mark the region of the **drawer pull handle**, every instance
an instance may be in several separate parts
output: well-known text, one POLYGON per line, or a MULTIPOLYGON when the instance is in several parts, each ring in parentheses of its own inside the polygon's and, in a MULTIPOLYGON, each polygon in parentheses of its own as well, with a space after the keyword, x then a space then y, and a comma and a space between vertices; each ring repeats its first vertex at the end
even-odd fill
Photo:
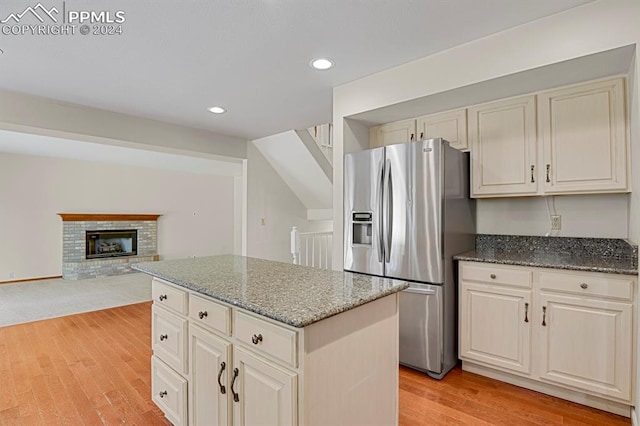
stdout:
POLYGON ((546 326, 546 307, 544 306, 542 307, 543 315, 542 324, 540 325, 545 326, 546 326))
POLYGON ((492 279, 496 279, 496 274, 491 274, 490 277, 492 279))
POLYGON ((525 315, 524 322, 528 323, 529 322, 528 317, 528 313, 529 303, 525 303, 525 315))
POLYGON ((208 316, 208 312, 206 311, 200 311, 198 314, 199 319, 201 319, 201 320, 208 316))
POLYGON ((218 374, 217 380, 219 385, 221 394, 226 394, 226 389, 224 385, 222 384, 220 380, 223 373, 226 367, 226 363, 224 362, 222 362, 220 366, 220 370, 218 374))
POLYGON ((166 300, 167 299, 167 295, 160 295, 159 298, 160 301, 166 300))
POLYGON ((252 337, 252 340, 253 344, 257 345, 258 343, 263 341, 263 336, 261 334, 255 335, 255 333, 252 337))
POLYGON ((234 368, 233 373, 233 375, 231 385, 231 391, 233 395, 233 398, 235 402, 239 402, 239 397, 238 393, 236 393, 234 389, 234 385, 235 381, 238 376, 239 372, 238 368, 234 368))
POLYGON ((159 393, 159 397, 161 398, 165 398, 163 397, 167 396, 167 391, 162 391, 160 392, 159 393))
POLYGON ((168 339, 168 335, 166 334, 162 334, 164 335, 160 335, 160 341, 164 341, 164 340, 168 339))
POLYGON ((586 283, 581 283, 580 286, 582 289, 586 289, 588 288, 588 284, 586 283))

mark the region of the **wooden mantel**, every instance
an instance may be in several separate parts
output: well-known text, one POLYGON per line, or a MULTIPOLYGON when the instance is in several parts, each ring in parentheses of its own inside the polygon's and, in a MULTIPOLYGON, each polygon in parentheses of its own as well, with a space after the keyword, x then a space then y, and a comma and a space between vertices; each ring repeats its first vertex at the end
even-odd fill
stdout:
POLYGON ((58 213, 63 222, 68 221, 156 221, 161 214, 138 214, 134 213, 112 214, 90 213, 58 213))

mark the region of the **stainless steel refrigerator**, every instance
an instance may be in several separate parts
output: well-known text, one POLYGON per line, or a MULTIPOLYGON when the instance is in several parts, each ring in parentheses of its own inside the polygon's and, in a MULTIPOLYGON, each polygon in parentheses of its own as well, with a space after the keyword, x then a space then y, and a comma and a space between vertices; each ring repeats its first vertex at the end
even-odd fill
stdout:
POLYGON ((452 255, 475 248, 475 205, 469 197, 469 155, 450 147, 442 138, 399 144, 345 155, 344 172, 344 270, 406 280, 410 282, 410 288, 400 293, 400 363, 425 372, 434 378, 441 379, 457 362, 457 284, 452 255))

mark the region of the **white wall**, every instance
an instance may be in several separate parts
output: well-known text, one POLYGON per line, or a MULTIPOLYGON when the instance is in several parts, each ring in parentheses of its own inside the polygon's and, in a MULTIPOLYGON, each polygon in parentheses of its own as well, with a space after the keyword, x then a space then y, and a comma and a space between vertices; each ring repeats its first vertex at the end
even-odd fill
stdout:
POLYGON ((291 263, 290 242, 290 232, 292 226, 296 226, 301 230, 306 230, 307 222, 306 217, 307 211, 301 202, 272 167, 254 144, 249 142, 247 152, 248 174, 247 243, 247 256, 291 263))
POLYGON ((628 194, 606 194, 604 195, 582 195, 547 197, 481 199, 477 200, 476 220, 477 232, 484 234, 528 235, 543 236, 550 232, 550 223, 548 209, 553 210, 555 204, 555 214, 561 215, 562 230, 553 232, 549 235, 571 237, 627 238, 628 232, 628 194))
POLYGON ((162 214, 158 221, 158 251, 162 259, 230 253, 234 252, 234 178, 210 175, 54 158, 0 153, 0 282, 9 280, 9 272, 15 273, 13 280, 61 275, 62 259, 62 222, 57 213, 63 212, 72 213, 98 212, 107 213, 152 213, 162 214))

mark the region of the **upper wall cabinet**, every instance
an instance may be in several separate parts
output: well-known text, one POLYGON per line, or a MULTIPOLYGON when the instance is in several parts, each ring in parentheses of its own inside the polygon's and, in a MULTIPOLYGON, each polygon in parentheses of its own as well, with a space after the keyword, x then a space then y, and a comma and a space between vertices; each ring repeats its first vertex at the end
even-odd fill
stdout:
POLYGON ((460 109, 451 111, 429 115, 417 118, 416 122, 417 126, 416 132, 418 136, 418 140, 428 139, 440 137, 448 141, 452 147, 464 151, 468 150, 467 133, 467 113, 466 109, 460 109))
POLYGON ((466 109, 459 109, 440 113, 427 115, 413 119, 404 120, 385 124, 370 128, 370 147, 374 148, 393 144, 440 137, 448 141, 452 147, 462 150, 468 150, 466 109))
POLYGON ((538 192, 536 137, 535 106, 535 96, 524 96, 475 106, 468 109, 468 122, 470 146, 472 154, 472 197, 534 195, 538 192))
POLYGON ((370 128, 370 144, 371 148, 380 147, 393 144, 407 142, 416 140, 416 121, 412 119, 389 123, 370 128))
POLYGON ((600 192, 625 192, 629 190, 628 168, 629 150, 627 137, 624 82, 622 78, 612 80, 602 81, 570 87, 538 94, 538 109, 539 139, 543 148, 543 187, 546 194, 600 192))

